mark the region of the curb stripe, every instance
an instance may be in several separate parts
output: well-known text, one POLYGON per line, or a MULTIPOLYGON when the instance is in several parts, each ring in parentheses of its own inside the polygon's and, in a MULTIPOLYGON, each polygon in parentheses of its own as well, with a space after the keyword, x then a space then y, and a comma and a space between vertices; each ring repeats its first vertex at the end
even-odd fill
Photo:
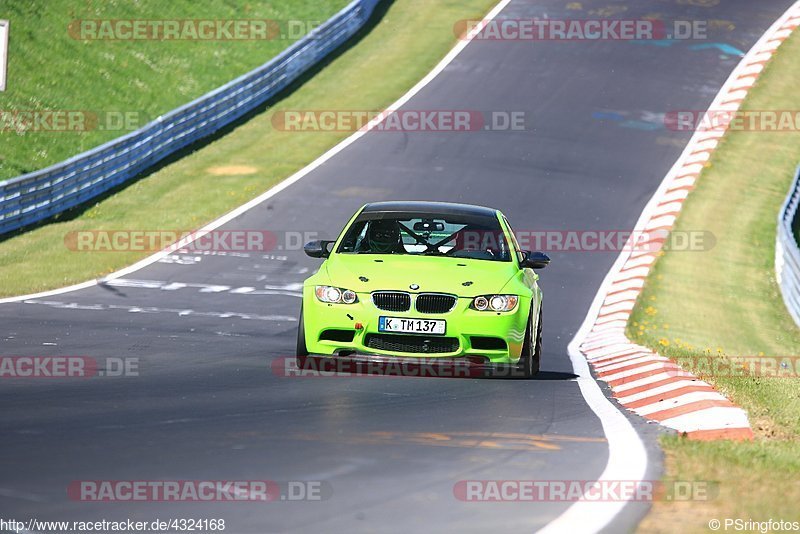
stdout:
POLYGON ((705 400, 693 402, 683 406, 668 409, 652 413, 647 416, 648 419, 659 421, 676 417, 682 415, 712 407, 734 407, 733 403, 726 399, 721 400, 705 400))
POLYGON ((624 384, 622 384, 615 388, 613 394, 618 398, 629 395, 633 392, 642 392, 651 388, 665 384, 683 380, 696 380, 700 383, 699 379, 688 376, 680 376, 673 372, 665 372, 667 371, 624 384))
POLYGON ((669 376, 679 376, 679 369, 676 363, 671 369, 666 368, 666 366, 662 366, 646 371, 617 378, 608 377, 605 379, 612 388, 613 388, 619 385, 627 384, 656 375, 665 374, 669 376))
POLYGON ((636 369, 649 366, 662 364, 663 361, 668 361, 666 358, 662 360, 658 360, 653 357, 649 357, 644 361, 629 365, 625 365, 617 369, 609 369, 601 371, 596 369, 596 375, 601 378, 616 374, 623 373, 636 369))
POLYGON ((595 367, 598 372, 602 370, 605 371, 620 365, 629 364, 636 362, 648 360, 653 361, 658 360, 657 356, 650 354, 634 354, 625 356, 612 358, 607 361, 596 364, 595 367))
POLYGON ((627 391, 617 393, 616 397, 619 403, 626 405, 646 397, 658 396, 661 393, 667 393, 672 390, 679 389, 684 387, 701 386, 705 387, 710 385, 696 379, 675 377, 677 378, 660 381, 660 383, 652 383, 640 388, 633 388, 627 391), (635 390, 640 389, 640 391, 635 390))
POLYGON ((685 386, 666 392, 659 394, 657 394, 634 401, 627 402, 625 406, 630 409, 637 409, 654 403, 679 397, 687 393, 708 391, 712 392, 716 391, 710 386, 706 385, 699 385, 695 386, 685 386))
MULTIPOLYGON (((625 408, 680 432, 689 439, 707 440, 718 439, 754 439, 746 413, 714 389, 711 385, 684 371, 674 362, 645 347, 632 343, 626 336, 627 323, 646 279, 679 215, 685 201, 726 130, 708 132, 695 131, 692 138, 647 205, 635 227, 635 231, 644 229, 657 234, 643 243, 648 250, 622 251, 594 299, 600 303, 594 315, 591 310, 584 324, 588 331, 582 338, 578 335, 573 340, 577 352, 589 362, 597 378, 608 383, 612 395, 625 408)), ((709 108, 736 112, 777 49, 800 24, 800 0, 791 7, 769 28, 735 68, 709 108)))
MULTIPOLYGON (((675 398, 662 401, 657 401, 634 410, 637 413, 648 418, 655 414, 692 405, 699 402, 725 402, 732 406, 734 405, 719 393, 715 391, 709 385, 709 390, 689 393, 675 398)), ((691 412, 697 412, 697 409, 692 409, 691 412)), ((669 419, 675 416, 663 417, 669 419)))

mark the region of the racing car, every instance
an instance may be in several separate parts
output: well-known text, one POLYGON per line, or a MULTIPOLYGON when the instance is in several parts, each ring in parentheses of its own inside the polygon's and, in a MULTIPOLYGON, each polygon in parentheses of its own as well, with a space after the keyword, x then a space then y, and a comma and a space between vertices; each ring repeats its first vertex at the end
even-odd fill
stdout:
POLYGON ((507 218, 496 209, 456 203, 408 201, 391 201, 366 204, 354 214, 335 241, 317 240, 304 245, 306 255, 324 260, 317 272, 304 281, 296 350, 298 363, 305 364, 309 357, 371 361, 393 361, 460 362, 481 369, 511 369, 528 378, 539 372, 542 352, 542 296, 536 271, 547 266, 551 260, 542 252, 521 251, 507 218))

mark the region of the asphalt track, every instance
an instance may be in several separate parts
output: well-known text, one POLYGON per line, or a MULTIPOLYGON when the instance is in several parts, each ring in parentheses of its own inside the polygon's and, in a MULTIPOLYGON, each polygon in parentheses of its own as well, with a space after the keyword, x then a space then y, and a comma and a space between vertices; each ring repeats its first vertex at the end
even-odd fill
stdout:
MULTIPOLYGON (((543 373, 534 381, 372 377, 286 378, 272 373, 271 362, 293 354, 299 300, 297 286, 320 263, 292 250, 246 256, 202 256, 198 262, 178 254, 122 278, 124 282, 0 307, 1 355, 82 355, 97 358, 138 358, 139 377, 61 380, 4 380, 0 385, 0 517, 64 520, 110 519, 225 518, 228 532, 382 532, 417 531, 530 532, 558 516, 571 503, 472 503, 455 500, 452 487, 462 479, 594 480, 604 468, 609 454, 599 421, 586 405, 572 376, 566 348, 617 253, 552 252, 552 266, 540 274, 545 300, 543 373), (188 480, 323 480, 326 499, 318 502, 230 503, 82 503, 67 499, 66 488, 74 480, 188 480), (249 293, 231 292, 238 287, 256 288, 249 293)), ((516 230, 615 230, 632 228, 642 208, 680 152, 691 132, 669 132, 652 113, 707 107, 739 58, 723 45, 694 49, 686 42, 667 46, 627 42, 515 42, 473 42, 405 107, 414 110, 447 109, 527 112, 526 131, 451 133, 369 133, 294 185, 229 223, 224 228, 316 233, 332 239, 361 203, 387 199, 443 200, 489 205, 503 210, 516 230)), ((516 0, 505 9, 501 17, 591 18, 591 10, 615 5, 628 8, 616 17, 637 18, 655 13, 666 19, 730 20, 736 27, 713 41, 745 51, 790 4, 790 0, 723 0, 716 2, 661 0, 615 3, 605 0, 582 1, 583 12, 566 11, 566 1, 516 0)), ((649 479, 662 472, 654 427, 633 418, 650 455, 649 479)), ((608 529, 630 532, 647 510, 647 504, 629 505, 608 529)))

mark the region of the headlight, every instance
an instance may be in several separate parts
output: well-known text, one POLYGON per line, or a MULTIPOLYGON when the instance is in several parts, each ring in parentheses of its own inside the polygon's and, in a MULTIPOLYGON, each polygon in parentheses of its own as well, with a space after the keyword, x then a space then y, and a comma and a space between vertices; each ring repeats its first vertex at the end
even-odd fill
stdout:
POLYGON ((328 303, 338 303, 351 304, 357 301, 357 296, 354 291, 330 286, 315 286, 315 292, 316 296, 320 301, 328 303))
POLYGON ((486 295, 482 296, 474 297, 471 308, 480 311, 488 311, 501 312, 513 310, 517 305, 519 297, 515 295, 486 295))

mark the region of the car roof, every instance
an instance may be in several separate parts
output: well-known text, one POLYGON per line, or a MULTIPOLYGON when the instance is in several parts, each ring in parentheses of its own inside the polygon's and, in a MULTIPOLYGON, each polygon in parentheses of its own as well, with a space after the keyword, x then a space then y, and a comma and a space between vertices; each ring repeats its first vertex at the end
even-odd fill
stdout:
POLYGON ((497 210, 491 208, 466 204, 426 201, 386 201, 382 202, 376 202, 365 205, 361 213, 363 214, 372 213, 416 213, 450 215, 472 217, 496 217, 497 210))

